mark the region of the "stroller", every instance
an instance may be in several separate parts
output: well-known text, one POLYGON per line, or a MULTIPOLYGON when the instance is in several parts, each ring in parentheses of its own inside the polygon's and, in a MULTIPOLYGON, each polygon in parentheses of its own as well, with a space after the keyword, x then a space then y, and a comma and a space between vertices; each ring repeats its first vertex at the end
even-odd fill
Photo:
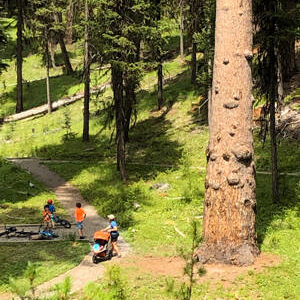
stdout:
POLYGON ((96 264, 100 262, 106 261, 111 259, 113 255, 112 250, 112 245, 111 240, 110 233, 102 231, 97 231, 94 235, 94 242, 95 242, 93 246, 93 255, 92 262, 96 264))

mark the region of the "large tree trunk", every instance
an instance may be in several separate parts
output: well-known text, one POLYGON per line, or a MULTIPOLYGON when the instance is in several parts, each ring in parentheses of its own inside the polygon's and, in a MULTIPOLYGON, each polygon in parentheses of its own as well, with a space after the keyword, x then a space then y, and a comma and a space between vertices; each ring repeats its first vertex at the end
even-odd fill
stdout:
POLYGON ((87 24, 89 17, 89 13, 88 0, 85 0, 85 45, 84 66, 84 110, 83 131, 83 141, 88 142, 89 140, 89 112, 90 92, 90 72, 89 51, 89 43, 88 24, 87 24))
POLYGON ((217 14, 215 38, 215 55, 214 62, 211 113, 210 136, 207 158, 207 168, 203 231, 204 242, 198 253, 199 260, 204 263, 209 262, 220 262, 239 265, 247 265, 252 264, 259 253, 257 242, 255 223, 256 216, 255 173, 252 127, 252 80, 250 60, 252 59, 252 0, 231 0, 225 1, 217 0, 217 14))
POLYGON ((70 0, 70 2, 67 9, 66 17, 67 21, 65 39, 66 44, 72 44, 73 38, 73 22, 74 8, 74 4, 72 0, 70 0))
POLYGON ((22 112, 24 108, 23 107, 23 100, 22 71, 23 60, 22 53, 23 47, 22 43, 23 37, 23 0, 17 0, 18 17, 17 26, 17 96, 16 113, 22 112))
POLYGON ((123 73, 121 69, 118 65, 112 65, 111 75, 112 81, 112 85, 114 98, 116 117, 116 131, 117 153, 117 167, 120 172, 121 177, 124 182, 127 182, 126 161, 126 156, 125 133, 125 109, 124 111, 125 105, 125 100, 123 94, 123 73))
POLYGON ((47 95, 48 113, 50 114, 52 111, 52 106, 50 94, 50 59, 48 46, 49 42, 49 32, 47 28, 45 28, 45 42, 44 40, 45 45, 45 49, 46 65, 46 87, 47 95))
MULTIPOLYGON (((64 40, 64 35, 60 30, 58 33, 58 38, 60 46, 64 60, 66 71, 67 75, 71 75, 73 72, 72 66, 70 62, 69 54, 66 48, 66 46, 64 40)), ((57 23, 62 24, 62 22, 63 22, 61 13, 57 13, 56 15, 55 13, 55 19, 57 23)))

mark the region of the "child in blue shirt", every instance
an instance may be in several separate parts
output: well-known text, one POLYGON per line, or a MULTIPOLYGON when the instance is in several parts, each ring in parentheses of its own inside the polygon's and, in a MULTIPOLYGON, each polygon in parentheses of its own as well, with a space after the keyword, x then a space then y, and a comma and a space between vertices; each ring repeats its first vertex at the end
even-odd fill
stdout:
POLYGON ((115 216, 111 214, 107 216, 110 224, 102 231, 106 231, 110 233, 111 237, 113 251, 115 251, 116 252, 118 257, 122 257, 121 256, 117 243, 117 241, 119 236, 117 223, 115 220, 115 216))
POLYGON ((51 221, 52 227, 53 229, 55 225, 54 218, 54 213, 56 210, 54 205, 53 204, 53 200, 49 199, 47 202, 49 207, 49 211, 51 212, 51 221))

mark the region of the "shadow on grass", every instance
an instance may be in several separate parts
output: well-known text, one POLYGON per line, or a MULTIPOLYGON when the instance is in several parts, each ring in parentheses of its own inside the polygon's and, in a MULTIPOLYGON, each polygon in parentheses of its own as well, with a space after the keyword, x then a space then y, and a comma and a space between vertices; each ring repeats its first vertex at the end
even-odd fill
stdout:
MULTIPOLYGON (((56 101, 67 96, 72 95, 81 90, 81 86, 77 86, 81 83, 80 73, 72 76, 64 75, 58 76, 50 78, 50 93, 51 101, 56 101)), ((28 82, 23 85, 24 101, 23 99, 24 106, 24 110, 26 110, 37 106, 42 105, 47 103, 46 84, 46 79, 42 79, 31 82, 28 82)), ((14 113, 15 106, 16 100, 17 87, 16 86, 9 92, 3 93, 0 98, 0 102, 3 107, 2 110, 5 115, 14 113)))
POLYGON ((299 177, 286 177, 282 176, 280 179, 280 203, 277 204, 273 203, 272 194, 272 177, 269 175, 265 175, 257 174, 257 225, 258 241, 261 246, 267 234, 273 231, 279 230, 290 229, 294 228, 293 219, 287 218, 287 213, 291 210, 295 212, 298 219, 300 216, 300 181, 299 177))
POLYGON ((30 261, 38 267, 41 267, 40 272, 38 274, 38 281, 41 281, 41 279, 48 280, 62 272, 67 271, 71 267, 79 264, 82 258, 87 252, 89 248, 85 243, 61 242, 46 242, 24 243, 7 243, 1 244, 0 265, 1 265, 0 284, 0 289, 7 289, 8 282, 10 277, 17 278, 23 278, 27 266, 27 262, 30 261))

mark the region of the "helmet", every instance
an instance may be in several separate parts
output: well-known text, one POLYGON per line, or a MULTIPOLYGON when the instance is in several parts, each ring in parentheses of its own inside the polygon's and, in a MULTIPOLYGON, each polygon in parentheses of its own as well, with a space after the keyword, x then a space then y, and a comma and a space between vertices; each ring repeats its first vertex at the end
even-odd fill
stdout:
POLYGON ((49 199, 48 199, 47 203, 50 204, 54 203, 53 202, 53 200, 49 199))

